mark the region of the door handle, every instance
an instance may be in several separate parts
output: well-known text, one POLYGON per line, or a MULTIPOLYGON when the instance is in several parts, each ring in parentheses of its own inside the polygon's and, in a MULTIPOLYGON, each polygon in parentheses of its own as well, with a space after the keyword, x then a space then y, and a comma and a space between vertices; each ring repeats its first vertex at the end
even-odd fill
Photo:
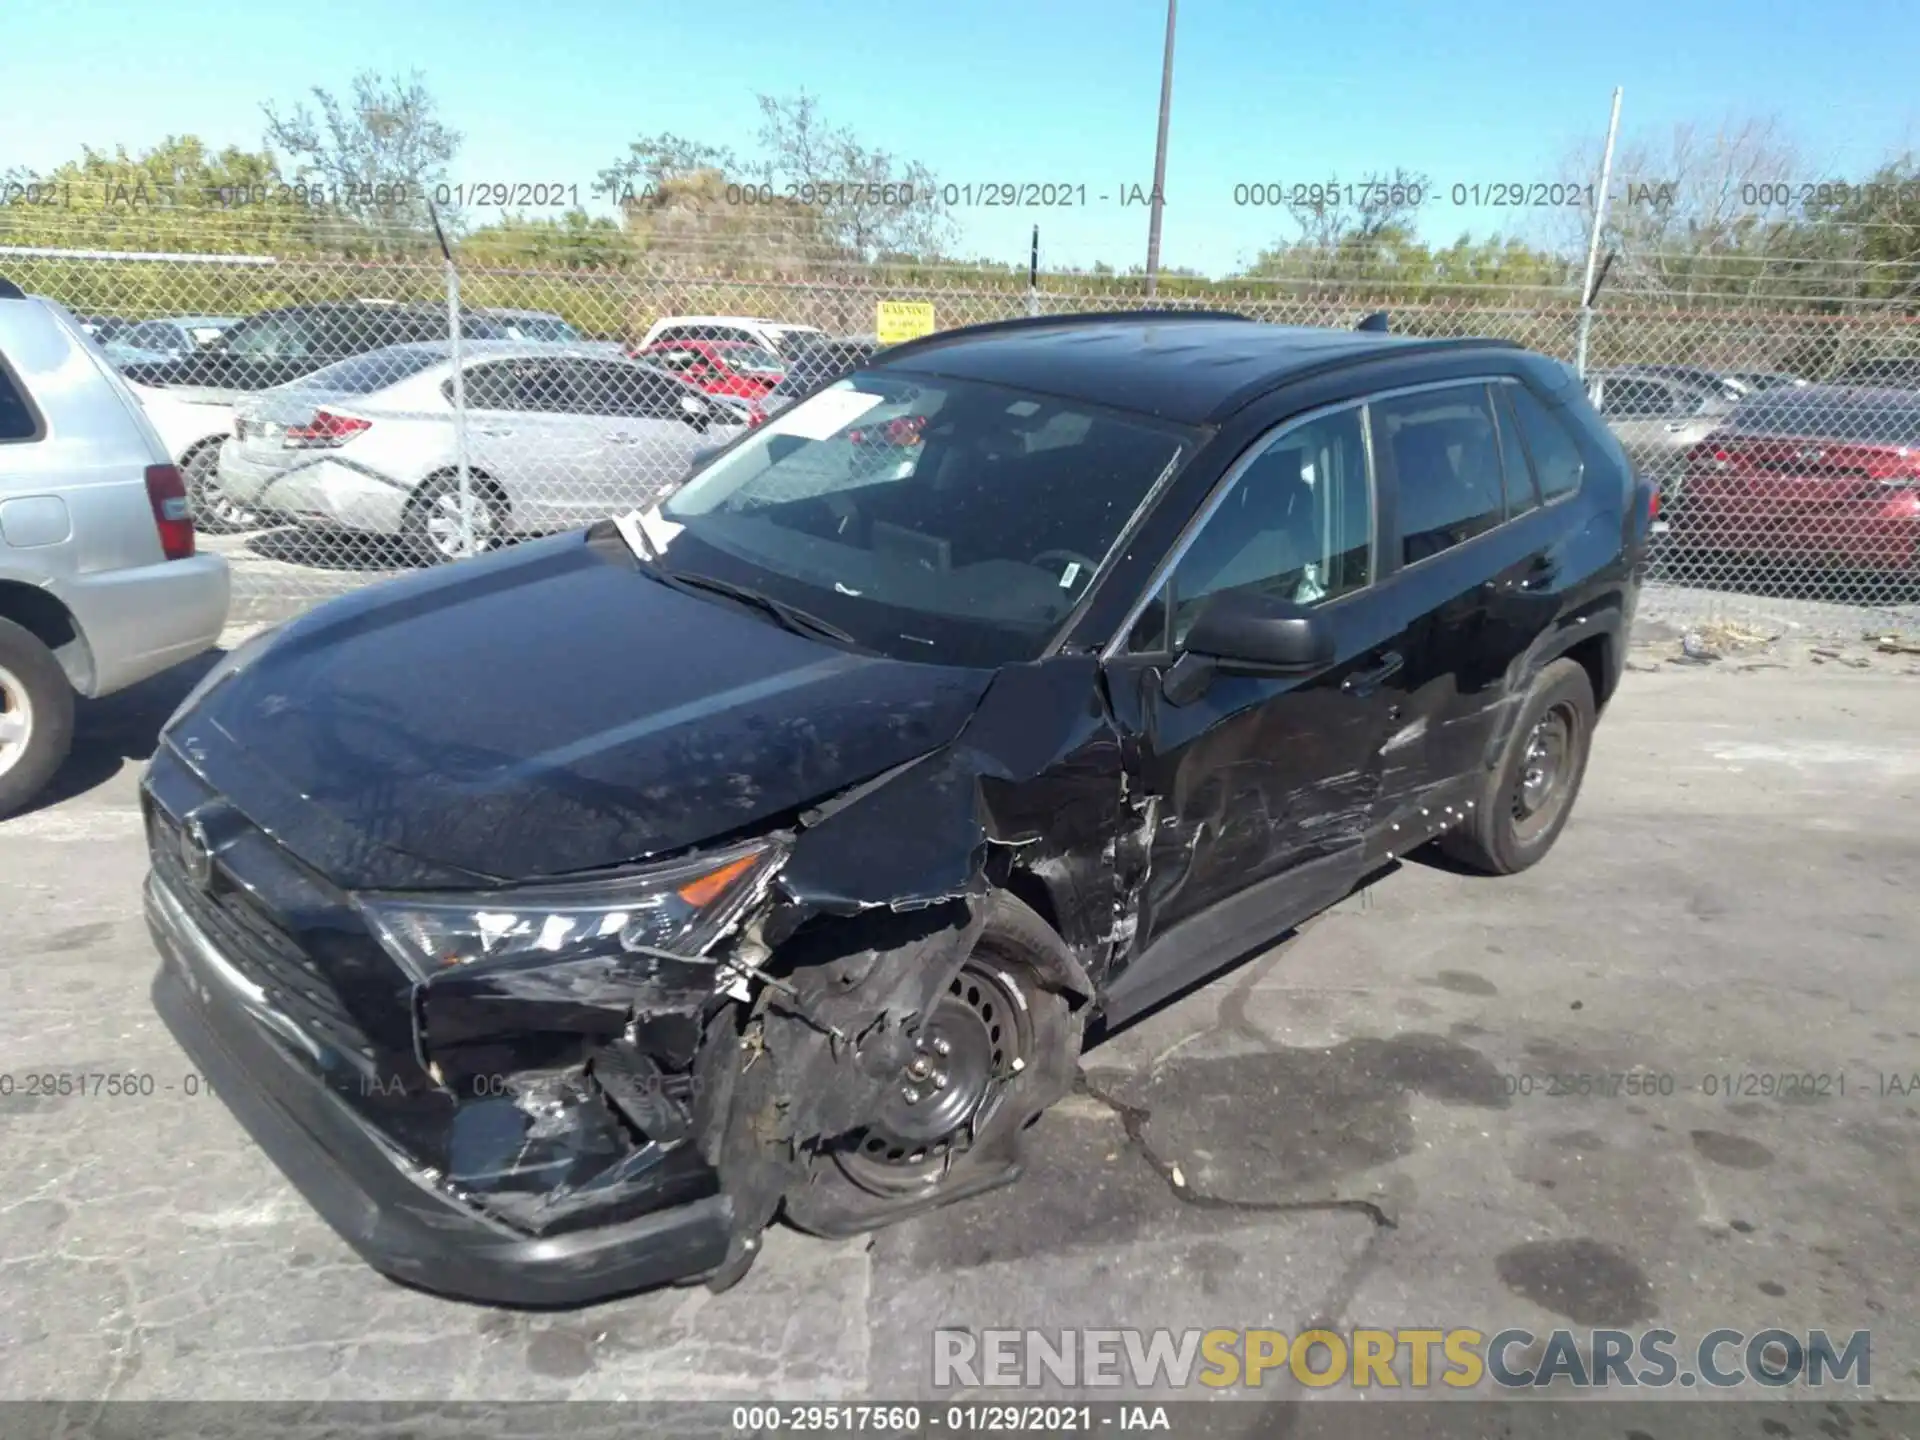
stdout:
POLYGON ((1519 583, 1519 588, 1523 590, 1532 590, 1551 583, 1559 572, 1558 562, 1550 557, 1542 556, 1534 560, 1519 583))
POLYGON ((1341 688, 1344 693, 1359 696, 1369 694, 1402 668, 1405 658, 1397 651, 1388 651, 1383 654, 1371 665, 1348 675, 1342 682, 1341 688))
POLYGON ((513 434, 512 429, 482 426, 478 428, 478 433, 491 437, 507 437, 513 434))
POLYGON ((608 436, 609 442, 624 445, 634 445, 642 443, 641 437, 619 431, 608 436))

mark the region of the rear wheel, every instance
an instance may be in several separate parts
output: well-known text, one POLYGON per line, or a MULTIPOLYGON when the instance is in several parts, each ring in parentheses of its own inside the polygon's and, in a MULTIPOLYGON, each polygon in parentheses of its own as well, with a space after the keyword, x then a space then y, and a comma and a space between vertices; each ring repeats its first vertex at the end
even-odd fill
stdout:
POLYGON ((484 475, 469 474, 469 511, 464 524, 458 474, 444 472, 425 481, 408 504, 404 520, 404 538, 415 559, 424 564, 444 564, 499 547, 505 537, 507 520, 504 498, 484 475))
POLYGON ((235 502, 224 490, 218 475, 219 444, 211 442, 192 452, 182 462, 181 470, 196 528, 211 534, 224 534, 261 527, 263 521, 259 515, 235 502))
POLYGON ((1546 666, 1537 677, 1498 766, 1489 775, 1472 807, 1468 824, 1441 837, 1440 849, 1461 863, 1489 874, 1513 874, 1530 867, 1548 854, 1570 815, 1587 763, 1596 711, 1591 681, 1578 661, 1562 658, 1546 666))
POLYGON ((73 717, 73 691, 55 656, 36 636, 11 621, 0 619, 0 818, 28 803, 56 773, 71 748, 73 717))
POLYGON ((808 1176, 785 1197, 785 1215, 795 1226, 818 1235, 843 1236, 870 1230, 1018 1178, 1020 1134, 1070 1086, 1078 1058, 1081 1024, 1066 996, 1044 984, 1043 975, 1058 972, 1051 952, 1065 950, 1058 936, 1028 907, 1010 895, 995 894, 987 927, 922 1023, 912 1055, 902 1065, 871 1124, 831 1143, 812 1158, 808 1176))

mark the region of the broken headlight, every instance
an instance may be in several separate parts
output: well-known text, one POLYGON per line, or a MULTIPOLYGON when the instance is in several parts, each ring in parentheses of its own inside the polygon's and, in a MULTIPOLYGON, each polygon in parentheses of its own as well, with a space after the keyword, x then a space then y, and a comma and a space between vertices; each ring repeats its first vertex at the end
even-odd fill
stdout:
POLYGON ((783 853, 775 843, 763 841, 708 852, 611 879, 468 893, 361 895, 358 903, 384 946, 417 980, 424 981, 455 967, 504 963, 567 962, 591 957, 666 952, 686 958, 701 955, 741 914, 759 892, 783 853))

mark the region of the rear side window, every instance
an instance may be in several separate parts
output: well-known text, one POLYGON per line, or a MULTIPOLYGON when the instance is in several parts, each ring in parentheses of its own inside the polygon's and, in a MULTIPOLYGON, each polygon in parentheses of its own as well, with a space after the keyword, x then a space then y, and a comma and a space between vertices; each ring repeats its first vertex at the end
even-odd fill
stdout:
POLYGON ((4 360, 0 357, 0 443, 16 443, 38 439, 42 433, 39 416, 4 360))
POLYGON ((1398 505, 1403 561, 1410 565, 1472 539, 1502 523, 1506 507, 1498 438, 1484 385, 1470 385, 1390 397, 1370 405, 1379 442, 1391 451, 1398 483, 1398 505))
POLYGON ((389 349, 369 353, 332 364, 313 372, 297 383, 304 388, 325 389, 354 394, 367 394, 388 387, 445 360, 444 352, 389 349))
POLYGON ((1524 385, 1508 386, 1510 400, 1543 500, 1548 501, 1580 489, 1585 465, 1578 444, 1562 422, 1524 385))
POLYGON ((1530 464, 1511 407, 1511 399, 1515 386, 1505 384, 1494 387, 1496 417, 1499 433, 1501 458, 1508 518, 1529 512, 1540 503, 1530 464))

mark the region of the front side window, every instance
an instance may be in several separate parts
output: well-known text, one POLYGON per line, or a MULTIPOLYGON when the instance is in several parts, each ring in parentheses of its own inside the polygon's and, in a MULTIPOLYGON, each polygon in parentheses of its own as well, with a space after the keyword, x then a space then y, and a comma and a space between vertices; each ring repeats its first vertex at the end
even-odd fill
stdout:
POLYGON ((1391 452, 1397 483, 1397 503, 1403 563, 1411 565, 1465 542, 1503 523, 1505 499, 1498 440, 1484 384, 1416 392, 1382 399, 1370 406, 1378 443, 1391 452))
MULTIPOLYGON (((518 412, 564 412, 574 408, 573 392, 562 370, 551 361, 528 359, 512 359, 475 365, 467 370, 463 383, 465 403, 472 409, 518 412)), ((451 399, 451 381, 444 388, 451 399)))
POLYGON ((1148 495, 1195 446, 1192 432, 1138 416, 981 382, 882 371, 857 373, 789 408, 708 463, 661 507, 654 529, 667 536, 663 565, 754 586, 844 627, 865 646, 896 657, 942 663, 995 665, 1036 658, 1070 613, 1148 495))
POLYGON ((735 343, 717 346, 716 358, 723 367, 735 373, 760 376, 784 376, 786 369, 785 364, 778 355, 758 344, 735 343))
POLYGON ((1182 644, 1201 608, 1213 595, 1243 589, 1302 604, 1319 604, 1367 586, 1374 574, 1374 503, 1360 410, 1348 408, 1285 431, 1263 444, 1243 467, 1187 546, 1167 583, 1143 612, 1130 637, 1130 650, 1153 651, 1182 644), (1170 601, 1172 636, 1164 629, 1170 601))
POLYGON ((692 393, 685 385, 646 366, 614 361, 573 361, 574 387, 582 413, 621 417, 687 420, 687 414, 681 402, 692 393))

